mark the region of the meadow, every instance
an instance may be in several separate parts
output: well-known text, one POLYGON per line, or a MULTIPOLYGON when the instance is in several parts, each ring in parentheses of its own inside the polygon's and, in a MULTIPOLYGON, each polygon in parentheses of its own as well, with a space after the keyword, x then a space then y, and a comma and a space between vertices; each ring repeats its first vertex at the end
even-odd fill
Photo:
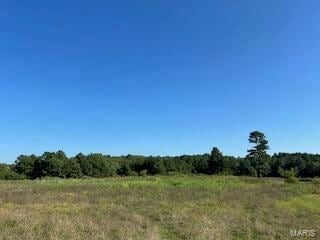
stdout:
POLYGON ((175 176, 115 177, 100 179, 59 179, 35 180, 0 181, 0 239, 124 239, 146 239, 150 240, 163 239, 211 239, 218 240, 241 239, 245 240, 274 239, 293 239, 290 235, 290 229, 315 229, 318 235, 314 239, 318 239, 320 232, 320 184, 318 180, 293 184, 285 183, 282 179, 274 178, 259 179, 246 177, 189 175, 175 176))

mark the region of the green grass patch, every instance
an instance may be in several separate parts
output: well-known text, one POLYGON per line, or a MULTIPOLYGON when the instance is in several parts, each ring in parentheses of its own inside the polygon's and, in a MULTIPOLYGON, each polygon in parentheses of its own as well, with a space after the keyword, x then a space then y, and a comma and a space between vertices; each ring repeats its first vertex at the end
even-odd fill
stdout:
POLYGON ((320 225, 320 213, 319 184, 314 182, 294 184, 288 184, 280 179, 260 179, 245 177, 190 175, 173 176, 115 177, 103 179, 51 179, 31 181, 27 180, 19 181, 0 181, 0 239, 113 239, 117 240, 132 239, 159 239, 174 240, 181 239, 208 240, 223 239, 227 240, 238 239, 254 240, 259 239, 288 239, 289 229, 294 227, 315 228, 320 225))
POLYGON ((305 195, 297 197, 293 197, 286 200, 283 200, 279 202, 279 206, 286 208, 292 211, 306 210, 310 211, 314 213, 320 213, 320 195, 311 194, 309 195, 305 195))

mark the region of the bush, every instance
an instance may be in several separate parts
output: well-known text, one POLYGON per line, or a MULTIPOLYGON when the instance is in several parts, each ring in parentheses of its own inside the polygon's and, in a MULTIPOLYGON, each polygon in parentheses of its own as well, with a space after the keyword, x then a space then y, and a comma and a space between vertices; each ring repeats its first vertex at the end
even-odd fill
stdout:
POLYGON ((288 183, 297 183, 299 181, 297 177, 296 178, 298 170, 296 168, 292 168, 289 170, 280 169, 279 173, 281 177, 285 178, 285 182, 288 183))
POLYGON ((18 174, 13 171, 11 171, 6 174, 4 179, 7 180, 21 180, 26 179, 26 176, 18 174))
POLYGON ((0 164, 0 179, 5 180, 18 180, 25 179, 25 176, 23 175, 21 175, 13 171, 10 167, 10 166, 4 164, 0 164))
POLYGON ((139 172, 139 176, 147 176, 148 175, 147 172, 148 174, 147 170, 142 170, 139 172))
POLYGON ((279 172, 280 176, 284 178, 296 177, 297 175, 297 169, 295 168, 291 168, 290 170, 280 169, 279 172))
POLYGON ((285 179, 286 184, 287 183, 298 183, 299 182, 298 178, 291 176, 285 179))

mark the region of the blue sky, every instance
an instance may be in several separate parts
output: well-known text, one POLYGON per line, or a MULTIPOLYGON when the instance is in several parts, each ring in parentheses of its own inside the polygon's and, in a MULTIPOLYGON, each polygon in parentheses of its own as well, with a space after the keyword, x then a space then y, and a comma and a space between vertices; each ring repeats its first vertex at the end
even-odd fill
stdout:
POLYGON ((39 153, 63 149, 69 156, 81 152, 101 152, 114 155, 126 154, 165 155, 189 154, 209 152, 213 146, 219 147, 224 154, 244 156, 249 146, 247 140, 250 130, 261 130, 269 137, 271 152, 320 152, 320 93, 320 13, 320 2, 315 0, 256 1, 212 0, 189 1, 184 0, 90 1, 0 1, 0 162, 13 162, 19 154, 39 153))

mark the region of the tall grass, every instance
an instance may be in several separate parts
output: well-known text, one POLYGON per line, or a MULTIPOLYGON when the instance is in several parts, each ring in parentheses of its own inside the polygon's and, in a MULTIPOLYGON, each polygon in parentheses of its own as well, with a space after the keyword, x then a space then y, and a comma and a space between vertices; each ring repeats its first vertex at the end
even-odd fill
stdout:
POLYGON ((320 217, 319 183, 310 183, 288 184, 276 179, 270 179, 260 180, 246 177, 204 176, 189 176, 118 177, 103 179, 83 179, 71 180, 53 179, 34 181, 6 181, 0 182, 0 239, 220 239, 242 239, 247 240, 268 239, 290 239, 290 229, 316 229, 319 235, 320 217))

